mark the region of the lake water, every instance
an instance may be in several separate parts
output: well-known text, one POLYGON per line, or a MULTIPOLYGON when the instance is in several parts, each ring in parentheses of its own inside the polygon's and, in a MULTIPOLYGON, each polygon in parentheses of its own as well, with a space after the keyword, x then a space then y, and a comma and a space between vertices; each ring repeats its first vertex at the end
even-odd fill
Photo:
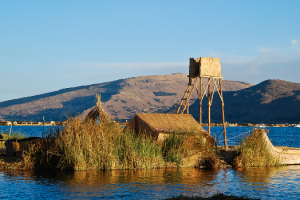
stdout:
MULTIPOLYGON (((293 166, 234 169, 210 170, 189 168, 177 169, 126 170, 96 171, 63 172, 46 170, 42 171, 20 170, 10 170, 0 171, 0 198, 7 199, 97 199, 101 198, 106 199, 161 199, 181 194, 190 196, 197 195, 210 196, 216 193, 221 192, 226 194, 245 195, 253 198, 270 199, 300 199, 300 165, 291 165, 293 166)), ((268 135, 275 146, 283 145, 293 147, 300 147, 300 128, 288 127, 286 128, 265 128, 269 130, 268 135)), ((228 145, 237 144, 253 128, 245 127, 227 127, 228 145)), ((13 131, 18 131, 30 136, 41 136, 43 127, 13 127, 13 131)), ((219 138, 222 131, 222 127, 212 127, 212 133, 216 133, 216 137, 219 138)), ((9 131, 9 127, 0 126, 0 130, 9 131)))
MULTIPOLYGON (((281 146, 296 147, 300 148, 300 128, 292 127, 267 127, 263 129, 270 131, 269 132, 268 134, 267 134, 274 146, 281 146)), ((226 130, 226 134, 228 142, 228 145, 238 145, 243 138, 252 132, 253 128, 254 127, 227 127, 226 130)), ((218 141, 220 137, 220 140, 219 145, 224 145, 224 137, 225 136, 221 135, 223 131, 223 127, 211 127, 211 133, 212 137, 216 132, 216 137, 218 141)), ((208 130, 208 127, 204 127, 205 130, 208 130)))
MULTIPOLYGON (((11 133, 16 132, 24 135, 27 137, 42 137, 43 133, 47 134, 51 128, 53 129, 56 127, 54 126, 19 126, 12 126, 11 133)), ((3 133, 8 134, 10 131, 11 126, 0 126, 0 134, 3 133)))
MULTIPOLYGON (((265 129, 269 131, 268 135, 274 146, 279 146, 300 147, 300 128, 292 127, 266 127, 265 129)), ((55 129, 55 126, 12 126, 12 132, 16 132, 21 133, 28 137, 42 137, 44 131, 45 134, 49 133, 49 129, 55 129)), ((252 132, 253 127, 227 127, 226 129, 227 135, 228 145, 238 145, 243 138, 252 132)), ((219 145, 224 145, 223 127, 211 127, 211 134, 213 137, 215 132, 217 140, 219 140, 219 145)), ((0 126, 0 133, 3 132, 8 133, 10 130, 10 126, 0 126)), ((205 130, 208 130, 208 127, 204 127, 205 130)))

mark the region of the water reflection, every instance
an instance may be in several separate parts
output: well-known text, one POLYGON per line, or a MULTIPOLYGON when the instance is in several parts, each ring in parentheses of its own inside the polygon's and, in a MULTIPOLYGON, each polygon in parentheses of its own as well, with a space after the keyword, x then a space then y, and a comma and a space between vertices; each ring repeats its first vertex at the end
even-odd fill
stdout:
POLYGON ((291 166, 271 167, 266 167, 248 168, 237 170, 237 175, 241 178, 241 182, 246 184, 248 188, 244 189, 249 192, 249 188, 254 189, 259 193, 255 197, 260 197, 262 193, 264 198, 268 198, 272 197, 278 199, 285 199, 293 197, 299 198, 300 194, 300 165, 292 165, 291 166), (248 187, 251 185, 253 187, 248 187))
POLYGON ((300 179, 300 165, 289 165, 291 166, 270 167, 263 167, 249 168, 237 169, 238 174, 245 182, 254 183, 272 183, 270 184, 277 182, 282 179, 286 179, 286 181, 291 182, 289 181, 296 182, 300 179))
POLYGON ((218 192, 239 195, 246 195, 250 197, 266 199, 273 198, 279 199, 296 198, 300 196, 300 166, 285 166, 281 167, 256 168, 213 170, 193 169, 195 168, 175 169, 171 168, 167 169, 137 170, 88 171, 67 172, 46 170, 42 171, 20 170, 0 171, 1 198, 7 198, 22 199, 26 198, 67 199, 85 199, 102 198, 125 199, 161 199, 181 194, 190 196, 195 195, 212 195, 218 192))

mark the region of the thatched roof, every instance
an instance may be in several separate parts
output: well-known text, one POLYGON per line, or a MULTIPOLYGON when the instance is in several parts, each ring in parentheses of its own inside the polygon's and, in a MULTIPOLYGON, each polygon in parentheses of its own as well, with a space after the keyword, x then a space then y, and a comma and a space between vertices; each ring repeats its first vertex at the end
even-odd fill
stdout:
POLYGON ((98 116, 100 120, 100 121, 104 123, 107 123, 112 121, 111 119, 102 107, 101 98, 101 96, 97 94, 96 97, 97 101, 96 106, 91 109, 85 118, 85 120, 87 119, 91 119, 96 120, 98 116))
POLYGON ((184 132, 205 131, 190 114, 170 114, 148 113, 140 113, 135 116, 127 125, 124 129, 129 129, 133 130, 137 133, 141 132, 145 132, 147 135, 151 135, 152 136, 157 137, 159 133, 182 132, 184 132))

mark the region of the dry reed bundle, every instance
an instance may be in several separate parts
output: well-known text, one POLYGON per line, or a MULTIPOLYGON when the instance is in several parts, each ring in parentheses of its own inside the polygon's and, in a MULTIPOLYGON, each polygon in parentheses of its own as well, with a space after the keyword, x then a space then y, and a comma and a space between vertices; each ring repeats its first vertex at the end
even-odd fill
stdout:
POLYGON ((109 116, 105 111, 102 106, 101 97, 102 96, 97 94, 96 97, 97 100, 96 105, 88 114, 86 117, 86 121, 87 119, 91 119, 96 120, 99 116, 100 121, 104 123, 108 123, 112 122, 112 120, 109 116))
POLYGON ((137 134, 133 131, 129 129, 124 130, 117 124, 113 122, 102 108, 100 95, 97 95, 97 104, 96 109, 91 112, 83 122, 80 118, 70 118, 62 129, 51 137, 45 138, 39 143, 31 146, 24 156, 24 160, 26 168, 53 168, 77 170, 98 169, 122 169, 145 168, 173 167, 180 166, 181 159, 190 156, 211 147, 213 143, 213 139, 204 130, 194 119, 191 115, 173 114, 138 114, 138 122, 134 121, 134 125, 143 124, 139 122, 149 122, 139 127, 147 127, 155 133, 163 131, 174 133, 172 137, 168 138, 164 144, 158 143, 155 139, 144 134, 137 134), (100 122, 95 121, 99 116, 100 122))
POLYGON ((240 155, 236 157, 233 161, 233 165, 236 167, 241 167, 245 166, 248 167, 269 166, 273 166, 280 165, 280 158, 273 154, 272 151, 272 147, 273 147, 271 143, 267 142, 265 138, 267 131, 263 129, 254 129, 252 133, 243 141, 240 147, 240 155))

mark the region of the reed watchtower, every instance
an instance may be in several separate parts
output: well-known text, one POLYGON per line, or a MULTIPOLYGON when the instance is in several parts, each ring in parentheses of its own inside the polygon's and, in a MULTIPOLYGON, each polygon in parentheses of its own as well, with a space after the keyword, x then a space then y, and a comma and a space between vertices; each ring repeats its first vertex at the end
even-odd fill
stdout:
POLYGON ((221 80, 223 79, 221 76, 221 64, 219 58, 207 57, 202 57, 195 59, 190 57, 189 72, 189 76, 188 74, 189 80, 188 87, 182 99, 177 110, 177 113, 185 113, 183 112, 189 113, 189 102, 192 92, 196 88, 198 94, 199 104, 199 122, 202 126, 202 101, 205 95, 208 102, 208 133, 210 134, 211 121, 210 118, 210 107, 211 107, 215 91, 218 93, 221 100, 222 124, 223 122, 225 148, 227 151, 226 128, 225 123, 224 106, 224 102, 223 98, 221 80), (203 85, 203 79, 207 79, 207 83, 203 85), (199 92, 197 86, 198 82, 199 78, 199 92))

